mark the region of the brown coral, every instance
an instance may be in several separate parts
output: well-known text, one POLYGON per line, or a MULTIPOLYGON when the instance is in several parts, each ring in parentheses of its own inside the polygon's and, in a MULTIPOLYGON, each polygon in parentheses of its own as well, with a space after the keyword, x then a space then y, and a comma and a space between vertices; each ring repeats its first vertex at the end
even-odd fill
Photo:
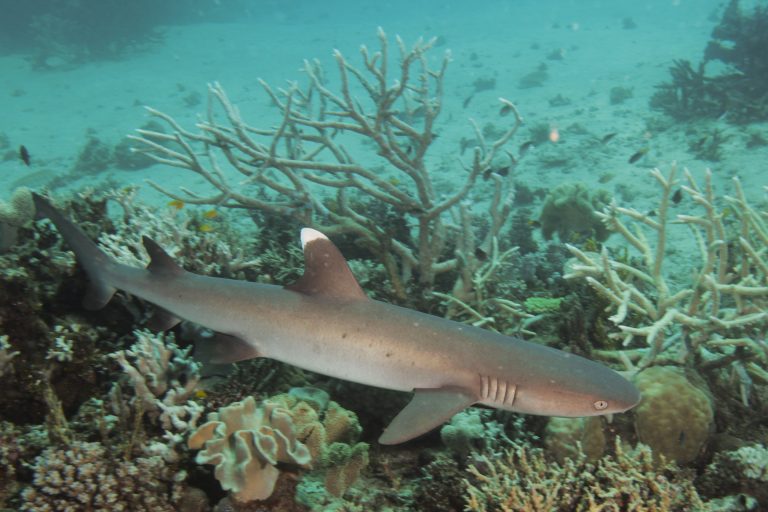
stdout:
POLYGON ((640 403, 634 410, 636 431, 640 441, 650 446, 656 456, 661 456, 681 464, 687 463, 699 456, 703 449, 712 429, 714 413, 710 399, 703 391, 693 385, 682 372, 672 368, 657 366, 645 370, 636 377, 635 382, 641 393, 642 399, 640 403))
POLYGON ((512 511, 523 510, 529 512, 574 511, 680 511, 691 510, 704 511, 708 509, 685 474, 672 465, 657 466, 648 446, 640 445, 630 452, 625 452, 618 439, 615 445, 615 455, 606 456, 591 464, 582 453, 574 459, 566 459, 562 464, 554 463, 546 459, 541 449, 519 444, 500 457, 480 456, 469 468, 470 476, 465 482, 468 488, 465 510, 473 512, 512 511))

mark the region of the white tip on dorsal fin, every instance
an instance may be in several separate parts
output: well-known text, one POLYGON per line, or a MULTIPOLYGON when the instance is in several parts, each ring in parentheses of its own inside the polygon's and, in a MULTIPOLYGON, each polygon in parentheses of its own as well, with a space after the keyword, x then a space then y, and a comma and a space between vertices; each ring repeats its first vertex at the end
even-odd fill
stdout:
POLYGON ((309 295, 331 297, 341 299, 363 299, 367 297, 357 282, 345 259, 338 249, 325 235, 318 231, 310 228, 303 228, 301 232, 301 240, 305 261, 305 268, 303 276, 293 284, 285 287, 287 289, 309 295))

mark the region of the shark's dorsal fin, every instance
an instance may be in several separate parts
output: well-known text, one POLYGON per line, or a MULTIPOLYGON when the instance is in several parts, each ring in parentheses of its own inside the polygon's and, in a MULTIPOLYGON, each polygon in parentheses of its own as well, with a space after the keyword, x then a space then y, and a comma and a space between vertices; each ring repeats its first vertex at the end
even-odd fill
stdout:
POLYGON ((167 254, 163 248, 153 240, 146 236, 142 236, 142 242, 150 258, 150 262, 147 268, 151 273, 182 274, 186 271, 176 263, 171 256, 167 254))
POLYGON ((366 299, 367 297, 352 273, 344 257, 335 245, 324 235, 318 231, 305 227, 301 232, 301 239, 305 261, 305 267, 304 274, 294 284, 284 287, 289 290, 309 295, 319 295, 348 300, 361 299, 366 299))
POLYGON ((449 420, 455 414, 463 410, 478 401, 476 394, 469 390, 454 386, 429 389, 416 389, 413 398, 409 403, 391 422, 379 438, 379 442, 386 445, 402 443, 426 433, 449 420))

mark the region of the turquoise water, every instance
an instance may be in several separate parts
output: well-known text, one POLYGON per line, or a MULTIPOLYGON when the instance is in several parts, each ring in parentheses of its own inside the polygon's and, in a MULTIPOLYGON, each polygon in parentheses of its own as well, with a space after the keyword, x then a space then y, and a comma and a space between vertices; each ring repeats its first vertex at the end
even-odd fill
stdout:
MULTIPOLYGON (((768 272, 765 162, 768 155, 768 67, 764 53, 768 8, 764 2, 667 1, 309 2, 246 1, 102 2, 80 0, 6 4, 0 13, 0 382, 5 387, 0 408, 0 505, 10 510, 230 510, 589 510, 590 499, 610 510, 642 510, 640 503, 657 503, 661 510, 765 510, 766 418, 768 272), (142 331, 153 311, 141 291, 118 295, 101 311, 87 311, 80 305, 88 278, 49 223, 33 221, 32 191, 46 196, 107 253, 127 266, 144 267, 150 260, 141 237, 152 237, 179 265, 196 274, 288 286, 304 272, 299 229, 320 229, 336 244, 368 297, 574 353, 614 369, 638 387, 644 399, 627 413, 567 420, 470 407, 445 425, 404 444, 383 447, 376 440, 410 395, 327 377, 360 374, 342 366, 369 364, 362 348, 319 375, 290 366, 306 354, 197 368, 206 346, 215 345, 201 312, 184 315, 168 339, 142 331), (276 467, 256 448, 259 437, 241 450, 249 471, 214 475, 215 458, 202 457, 200 425, 243 413, 239 404, 251 395, 257 400, 256 423, 270 425, 263 405, 270 396, 291 418, 280 432, 308 446, 312 457, 280 455, 276 467), (87 460, 103 482, 82 468, 87 460)), ((492 376, 476 371, 488 381, 524 394, 527 382, 518 375, 492 376)), ((437 345, 421 363, 432 368, 448 358, 437 345)), ((222 315, 256 315, 226 302, 222 315)), ((569 394, 575 387, 565 374, 555 394, 569 394)), ((455 378, 455 361, 444 365, 446 386, 455 378)), ((467 353, 482 350, 468 341, 467 353)))

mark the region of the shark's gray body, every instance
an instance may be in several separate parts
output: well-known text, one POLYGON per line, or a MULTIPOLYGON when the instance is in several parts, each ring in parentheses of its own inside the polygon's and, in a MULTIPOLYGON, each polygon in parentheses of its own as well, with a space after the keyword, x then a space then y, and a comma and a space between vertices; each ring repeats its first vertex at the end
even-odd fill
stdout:
POLYGON ((560 416, 592 416, 625 411, 638 403, 639 395, 635 387, 611 369, 573 354, 366 298, 336 247, 318 231, 302 230, 306 266, 303 278, 286 288, 276 286, 196 275, 182 270, 152 240, 144 239, 152 261, 146 270, 118 264, 105 255, 81 231, 40 196, 34 196, 38 214, 50 218, 73 249, 93 282, 85 305, 95 309, 104 305, 118 288, 163 308, 165 328, 185 318, 225 335, 219 347, 220 360, 231 361, 264 356, 333 377, 394 390, 415 391, 414 399, 389 425, 379 440, 386 444, 399 443, 425 433, 468 406, 478 403, 524 413, 560 416))

